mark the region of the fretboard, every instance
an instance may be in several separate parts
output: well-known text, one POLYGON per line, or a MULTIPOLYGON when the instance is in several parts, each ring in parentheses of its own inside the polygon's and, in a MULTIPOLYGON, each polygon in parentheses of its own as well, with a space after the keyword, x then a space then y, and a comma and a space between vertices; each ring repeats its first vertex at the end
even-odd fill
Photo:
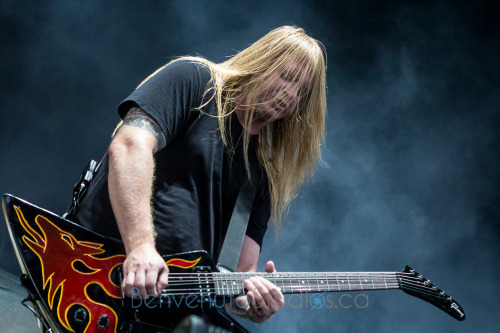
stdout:
POLYGON ((374 273, 370 272, 348 273, 298 273, 222 273, 214 275, 216 293, 222 295, 230 295, 241 294, 244 289, 243 281, 249 277, 258 275, 264 277, 274 284, 285 294, 311 292, 334 292, 353 291, 391 289, 395 289, 399 288, 397 273, 391 272, 374 273))
POLYGON ((260 273, 248 272, 250 273, 240 273, 215 273, 171 274, 169 277, 169 285, 183 285, 184 288, 179 289, 175 291, 171 290, 172 294, 178 294, 182 290, 188 293, 198 293, 203 294, 207 293, 219 295, 239 295, 245 293, 245 289, 243 281, 253 276, 261 276, 267 279, 274 284, 281 290, 283 294, 304 293, 337 292, 379 290, 396 289, 400 288, 398 277, 399 273, 393 272, 322 272, 312 273, 298 272, 260 273))

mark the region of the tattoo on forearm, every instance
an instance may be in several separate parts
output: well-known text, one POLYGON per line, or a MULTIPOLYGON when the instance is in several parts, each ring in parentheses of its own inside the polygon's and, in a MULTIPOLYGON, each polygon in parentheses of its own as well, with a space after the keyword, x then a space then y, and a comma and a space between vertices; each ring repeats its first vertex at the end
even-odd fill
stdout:
POLYGON ((123 120, 122 125, 126 125, 135 126, 146 130, 152 134, 157 139, 156 151, 160 150, 166 146, 166 140, 164 135, 160 127, 157 122, 148 115, 145 111, 138 107, 132 107, 127 114, 123 120))

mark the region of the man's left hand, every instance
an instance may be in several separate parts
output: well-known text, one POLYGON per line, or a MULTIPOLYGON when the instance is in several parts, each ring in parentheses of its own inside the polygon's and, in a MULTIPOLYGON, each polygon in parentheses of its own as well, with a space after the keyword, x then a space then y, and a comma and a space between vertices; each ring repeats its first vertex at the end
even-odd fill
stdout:
MULTIPOLYGON (((244 281, 244 285, 247 291, 246 296, 248 297, 240 297, 235 301, 239 304, 234 304, 232 305, 238 307, 239 312, 245 312, 244 316, 255 322, 260 323, 268 319, 280 309, 284 306, 284 297, 279 288, 268 280, 262 277, 254 276, 244 281)), ((273 261, 268 261, 265 270, 268 273, 275 273, 276 271, 273 261)))

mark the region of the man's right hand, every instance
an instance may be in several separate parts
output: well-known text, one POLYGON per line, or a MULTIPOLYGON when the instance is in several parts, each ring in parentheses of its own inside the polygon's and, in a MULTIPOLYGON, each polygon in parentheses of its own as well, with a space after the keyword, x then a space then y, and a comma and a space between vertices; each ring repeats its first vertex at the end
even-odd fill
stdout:
POLYGON ((144 244, 135 248, 129 252, 123 266, 123 274, 122 289, 127 297, 132 297, 132 288, 138 288, 133 291, 135 295, 139 294, 142 299, 146 299, 148 295, 160 296, 162 290, 165 289, 168 283, 168 268, 163 259, 158 253, 153 245, 148 244, 144 244))

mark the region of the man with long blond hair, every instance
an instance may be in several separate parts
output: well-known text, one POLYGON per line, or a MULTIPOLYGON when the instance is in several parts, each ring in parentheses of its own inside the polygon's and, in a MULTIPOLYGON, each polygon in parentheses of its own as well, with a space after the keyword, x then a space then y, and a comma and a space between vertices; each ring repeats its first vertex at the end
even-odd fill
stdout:
MULTIPOLYGON (((256 186, 255 197, 237 268, 238 271, 256 271, 259 254, 269 218, 273 220, 275 233, 279 228, 285 211, 301 185, 315 169, 324 135, 324 123, 326 108, 325 84, 326 72, 324 50, 319 42, 308 36, 301 28, 285 26, 271 31, 251 46, 222 63, 216 64, 200 57, 183 57, 170 62, 149 76, 118 108, 122 121, 118 126, 102 164, 76 216, 78 222, 98 232, 123 241, 127 256, 123 266, 124 276, 122 288, 129 297, 134 287, 139 289, 139 296, 157 295, 168 285, 168 269, 160 254, 204 249, 217 261, 239 190, 248 178, 256 186), (249 172, 252 168, 261 171, 256 173, 249 172)), ((250 304, 241 308, 240 314, 256 322, 263 322, 284 305, 283 295, 277 287, 263 277, 253 277, 244 282, 250 304)), ((267 262, 265 272, 275 272, 274 263, 267 262)))

